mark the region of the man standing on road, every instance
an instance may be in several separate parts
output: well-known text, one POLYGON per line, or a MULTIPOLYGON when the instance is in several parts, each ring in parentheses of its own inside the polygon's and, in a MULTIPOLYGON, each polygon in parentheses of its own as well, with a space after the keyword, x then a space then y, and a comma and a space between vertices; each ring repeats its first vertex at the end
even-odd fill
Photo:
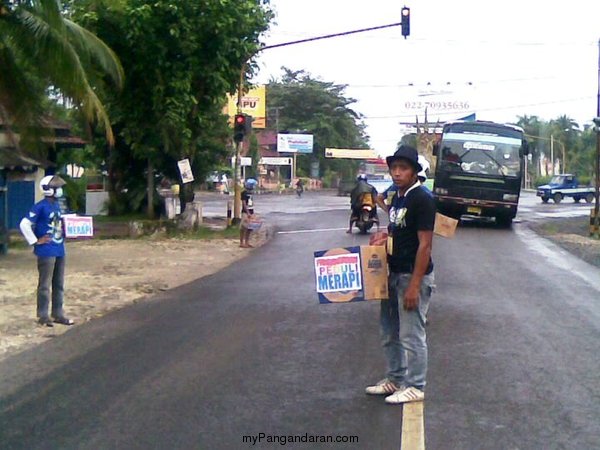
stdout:
POLYGON ((420 187, 417 175, 422 169, 415 149, 409 146, 401 145, 393 155, 386 159, 396 189, 390 203, 388 233, 377 233, 371 240, 371 245, 387 245, 389 272, 389 299, 381 302, 380 321, 383 346, 388 366, 387 377, 374 385, 366 388, 366 393, 373 395, 386 395, 386 403, 397 404, 424 400, 427 368, 427 348, 425 326, 428 307, 434 284, 433 263, 431 259, 432 240, 435 217, 435 205, 432 197, 420 187))
POLYGON ((62 219, 58 198, 62 197, 62 186, 67 183, 57 175, 43 177, 40 183, 40 187, 44 194, 44 199, 34 205, 27 216, 20 221, 20 229, 29 244, 34 246, 34 253, 37 257, 37 266, 39 275, 37 293, 37 316, 39 324, 52 327, 53 323, 48 314, 50 299, 52 304, 51 315, 54 323, 69 325, 75 323, 70 319, 65 317, 63 309, 65 258, 65 250, 62 219))

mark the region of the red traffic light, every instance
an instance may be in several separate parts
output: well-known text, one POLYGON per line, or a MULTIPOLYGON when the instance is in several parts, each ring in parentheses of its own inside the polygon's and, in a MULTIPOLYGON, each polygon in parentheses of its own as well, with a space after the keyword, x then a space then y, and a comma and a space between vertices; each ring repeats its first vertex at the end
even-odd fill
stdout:
POLYGON ((246 119, 245 115, 239 114, 235 116, 235 123, 236 125, 240 125, 245 124, 246 120, 246 119))

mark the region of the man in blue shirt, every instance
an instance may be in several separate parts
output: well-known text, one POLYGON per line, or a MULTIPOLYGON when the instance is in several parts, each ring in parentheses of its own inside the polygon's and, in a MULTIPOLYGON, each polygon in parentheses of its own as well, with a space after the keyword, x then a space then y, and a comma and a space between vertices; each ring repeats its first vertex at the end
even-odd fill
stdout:
POLYGON ((51 315, 54 322, 66 325, 72 325, 74 321, 64 316, 63 305, 64 285, 65 251, 63 228, 61 212, 58 200, 63 194, 62 186, 66 183, 61 177, 49 175, 43 178, 40 183, 40 187, 44 194, 44 199, 34 205, 27 216, 21 220, 20 229, 28 243, 34 248, 34 253, 37 257, 37 266, 39 275, 37 293, 37 316, 39 324, 52 327, 53 323, 48 314, 48 307, 51 299, 52 306, 51 315))

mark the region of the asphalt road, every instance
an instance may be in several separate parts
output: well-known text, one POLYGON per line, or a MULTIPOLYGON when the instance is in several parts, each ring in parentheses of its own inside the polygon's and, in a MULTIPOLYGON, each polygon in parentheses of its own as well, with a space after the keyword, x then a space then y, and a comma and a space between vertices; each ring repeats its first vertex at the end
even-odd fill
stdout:
MULTIPOLYGON (((301 199, 260 197, 256 206, 281 232, 271 242, 222 272, 165 293, 148 302, 132 306, 76 328, 50 342, 6 360, 0 368, 0 448, 121 449, 234 449, 253 448, 244 436, 290 435, 357 436, 355 444, 293 444, 285 448, 331 448, 400 449, 402 408, 362 394, 365 386, 383 377, 384 363, 378 340, 378 302, 319 305, 314 290, 312 251, 334 247, 365 244, 368 237, 345 234, 347 199, 308 195, 301 199)), ((454 240, 434 239, 437 287, 429 318, 430 367, 425 412, 427 449, 592 449, 600 443, 600 357, 600 272, 531 233, 522 222, 507 230, 484 224, 465 223, 454 240)), ((264 440, 254 448, 282 448, 281 444, 266 444, 264 440)))

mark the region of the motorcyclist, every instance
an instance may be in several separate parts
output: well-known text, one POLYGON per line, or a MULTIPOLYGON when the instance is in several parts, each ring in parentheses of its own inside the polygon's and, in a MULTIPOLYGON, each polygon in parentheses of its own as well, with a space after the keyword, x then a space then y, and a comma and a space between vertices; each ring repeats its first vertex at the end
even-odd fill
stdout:
POLYGON ((298 180, 295 186, 296 186, 296 192, 298 197, 302 197, 301 196, 304 191, 304 184, 302 180, 303 179, 298 179, 298 180))
POLYGON ((357 177, 357 183, 351 192, 351 214, 349 222, 349 226, 347 233, 351 234, 353 224, 358 220, 360 213, 360 208, 364 202, 363 195, 371 195, 366 200, 370 202, 372 206, 371 217, 377 217, 376 204, 377 206, 377 191, 375 187, 368 183, 367 174, 359 174, 357 177))

